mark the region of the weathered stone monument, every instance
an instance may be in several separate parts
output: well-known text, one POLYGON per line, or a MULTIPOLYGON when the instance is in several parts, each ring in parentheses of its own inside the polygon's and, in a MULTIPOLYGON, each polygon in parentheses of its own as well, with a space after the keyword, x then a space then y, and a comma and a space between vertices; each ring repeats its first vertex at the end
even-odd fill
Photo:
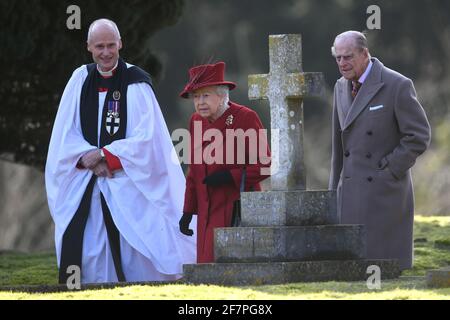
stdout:
POLYGON ((269 99, 271 111, 271 130, 272 162, 271 191, 261 192, 249 192, 241 194, 242 222, 241 226, 236 228, 220 228, 215 230, 214 251, 215 263, 184 265, 185 280, 190 283, 201 283, 235 285, 273 284, 308 281, 343 281, 364 280, 368 278, 367 268, 373 264, 381 268, 381 279, 396 278, 400 273, 397 262, 392 260, 365 260, 366 248, 364 227, 360 225, 337 225, 336 195, 334 191, 306 191, 306 172, 303 157, 303 97, 317 95, 322 92, 323 78, 322 73, 306 73, 302 72, 301 51, 301 35, 290 34, 269 36, 270 66, 270 74, 249 76, 249 99, 269 99))
POLYGON ((450 288, 450 266, 435 270, 431 270, 427 271, 426 278, 426 282, 428 287, 437 288, 450 288))

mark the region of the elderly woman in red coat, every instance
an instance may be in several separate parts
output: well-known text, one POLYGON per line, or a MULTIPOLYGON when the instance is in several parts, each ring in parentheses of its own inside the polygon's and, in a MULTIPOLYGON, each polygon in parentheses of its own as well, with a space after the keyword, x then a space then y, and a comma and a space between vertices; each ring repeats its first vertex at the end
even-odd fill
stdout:
POLYGON ((186 188, 183 215, 179 223, 181 233, 192 237, 193 232, 189 227, 193 214, 197 214, 197 263, 208 263, 214 261, 214 229, 231 226, 234 202, 240 198, 241 180, 245 177, 244 191, 261 191, 260 181, 268 177, 270 165, 270 152, 267 142, 266 133, 256 112, 244 106, 229 101, 228 92, 236 87, 235 83, 224 80, 225 62, 195 66, 189 70, 190 80, 181 93, 180 97, 192 99, 196 111, 190 119, 191 149, 189 170, 186 181, 186 188))

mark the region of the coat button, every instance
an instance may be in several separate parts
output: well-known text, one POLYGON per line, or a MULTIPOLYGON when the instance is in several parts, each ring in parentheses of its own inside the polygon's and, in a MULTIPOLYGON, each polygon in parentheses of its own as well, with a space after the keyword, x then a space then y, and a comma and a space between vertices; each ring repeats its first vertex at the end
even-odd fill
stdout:
POLYGON ((366 155, 366 158, 370 159, 372 156, 372 155, 369 151, 366 155))
POLYGON ((367 135, 372 136, 373 134, 374 133, 370 130, 366 132, 367 135))
POLYGON ((373 180, 373 177, 370 176, 366 179, 370 182, 374 181, 373 180))
POLYGON ((344 155, 345 157, 349 157, 350 153, 349 151, 345 151, 344 155))

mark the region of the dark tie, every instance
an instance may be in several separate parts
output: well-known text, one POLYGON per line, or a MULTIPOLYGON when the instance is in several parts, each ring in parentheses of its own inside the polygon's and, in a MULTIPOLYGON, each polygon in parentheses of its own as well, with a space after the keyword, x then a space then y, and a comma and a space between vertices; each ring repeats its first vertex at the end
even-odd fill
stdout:
POLYGON ((352 92, 351 92, 353 99, 355 98, 362 84, 358 81, 352 81, 352 92))

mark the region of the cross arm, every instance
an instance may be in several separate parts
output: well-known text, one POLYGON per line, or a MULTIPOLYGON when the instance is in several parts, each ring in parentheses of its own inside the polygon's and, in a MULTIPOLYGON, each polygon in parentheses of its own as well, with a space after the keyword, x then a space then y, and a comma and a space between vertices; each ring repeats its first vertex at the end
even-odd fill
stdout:
POLYGON ((324 82, 324 78, 322 73, 311 73, 294 73, 288 74, 286 84, 285 91, 286 89, 286 95, 288 98, 314 96, 319 96, 323 95, 324 82))

